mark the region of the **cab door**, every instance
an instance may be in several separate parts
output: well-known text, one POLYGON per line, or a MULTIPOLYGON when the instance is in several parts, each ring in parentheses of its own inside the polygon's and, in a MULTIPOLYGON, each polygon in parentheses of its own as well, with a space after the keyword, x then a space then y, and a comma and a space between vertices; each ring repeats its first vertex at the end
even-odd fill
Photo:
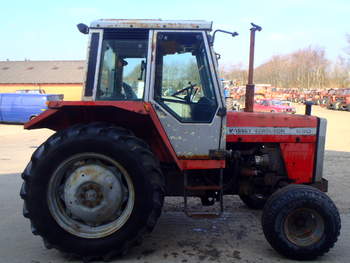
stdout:
POLYGON ((153 42, 152 59, 152 66, 149 99, 152 103, 164 129, 179 159, 208 159, 210 150, 225 149, 225 127, 226 119, 223 100, 223 95, 217 80, 215 64, 209 46, 206 32, 200 31, 155 30, 153 34, 153 42))

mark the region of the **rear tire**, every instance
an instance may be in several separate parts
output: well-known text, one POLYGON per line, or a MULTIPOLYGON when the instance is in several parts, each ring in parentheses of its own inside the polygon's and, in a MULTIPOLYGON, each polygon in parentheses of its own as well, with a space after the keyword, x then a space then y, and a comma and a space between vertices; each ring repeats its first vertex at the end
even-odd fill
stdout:
POLYGON ((102 123, 94 123, 86 125, 77 125, 57 133, 52 136, 35 151, 28 165, 22 175, 24 182, 22 186, 20 195, 24 200, 23 215, 30 219, 33 235, 41 235, 47 248, 53 247, 70 255, 80 257, 87 261, 93 259, 109 259, 115 256, 125 254, 130 247, 141 242, 144 234, 152 231, 161 213, 164 197, 164 183, 159 164, 145 143, 132 135, 130 131, 102 123))
POLYGON ((267 240, 273 248, 281 254, 291 259, 306 260, 314 259, 329 251, 334 245, 340 233, 341 223, 339 213, 336 207, 332 201, 327 195, 315 188, 304 185, 289 185, 279 190, 273 194, 267 202, 264 208, 262 218, 262 225, 264 234, 267 240))

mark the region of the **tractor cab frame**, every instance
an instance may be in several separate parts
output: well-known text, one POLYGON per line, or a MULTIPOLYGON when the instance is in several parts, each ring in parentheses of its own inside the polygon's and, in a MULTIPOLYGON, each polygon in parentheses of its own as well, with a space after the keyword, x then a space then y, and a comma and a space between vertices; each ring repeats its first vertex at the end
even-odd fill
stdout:
POLYGON ((171 21, 142 21, 119 24, 116 31, 116 23, 105 21, 92 22, 90 29, 90 42, 89 61, 83 100, 88 101, 115 101, 119 102, 140 101, 153 104, 156 113, 167 135, 176 154, 179 159, 199 159, 208 158, 210 150, 225 150, 225 132, 226 115, 222 113, 225 107, 220 83, 218 80, 215 54, 210 44, 211 38, 209 34, 212 24, 204 21, 179 22, 171 21))

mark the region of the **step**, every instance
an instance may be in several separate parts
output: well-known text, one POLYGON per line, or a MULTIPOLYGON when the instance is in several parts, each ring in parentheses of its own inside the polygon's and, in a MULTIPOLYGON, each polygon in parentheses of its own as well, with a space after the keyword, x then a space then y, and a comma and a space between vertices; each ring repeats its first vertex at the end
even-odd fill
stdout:
POLYGON ((201 219, 211 219, 220 217, 224 210, 223 199, 223 169, 220 169, 220 185, 204 185, 190 186, 186 183, 188 182, 187 177, 188 175, 185 171, 184 176, 184 211, 186 215, 192 218, 201 219), (205 191, 208 190, 217 191, 219 196, 219 201, 220 205, 219 208, 220 210, 216 212, 189 211, 188 208, 188 202, 187 204, 188 191, 205 191))

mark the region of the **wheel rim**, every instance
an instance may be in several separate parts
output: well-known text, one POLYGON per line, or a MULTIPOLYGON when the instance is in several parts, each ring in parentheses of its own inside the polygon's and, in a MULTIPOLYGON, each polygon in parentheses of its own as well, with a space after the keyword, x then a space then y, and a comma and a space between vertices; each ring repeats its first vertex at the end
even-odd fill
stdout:
POLYGON ((108 236, 120 229, 128 220, 133 210, 135 199, 135 193, 132 181, 127 171, 116 161, 104 155, 95 153, 83 153, 75 155, 61 163, 52 176, 50 180, 47 195, 47 199, 50 212, 54 219, 63 229, 76 236, 87 238, 99 238, 108 236))
POLYGON ((317 242, 322 238, 324 231, 325 225, 324 220, 318 212, 312 209, 304 208, 300 208, 291 212, 287 217, 284 223, 284 229, 287 239, 291 242, 298 246, 309 246, 317 242))

